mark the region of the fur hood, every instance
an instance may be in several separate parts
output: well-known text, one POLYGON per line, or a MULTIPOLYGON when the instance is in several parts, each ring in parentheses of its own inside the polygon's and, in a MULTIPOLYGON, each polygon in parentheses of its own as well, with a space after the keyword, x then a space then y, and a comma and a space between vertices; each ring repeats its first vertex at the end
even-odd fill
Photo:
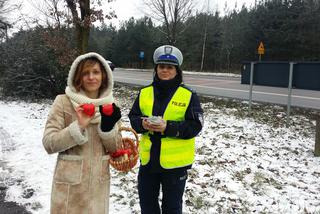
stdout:
POLYGON ((104 97, 108 96, 112 94, 113 86, 113 76, 112 71, 107 62, 102 56, 98 54, 93 52, 89 52, 89 53, 84 54, 77 57, 72 64, 68 75, 67 85, 72 92, 77 93, 77 92, 72 82, 73 82, 74 77, 79 63, 84 59, 93 57, 98 59, 104 67, 106 71, 108 80, 108 87, 102 91, 101 90, 100 97, 104 97))

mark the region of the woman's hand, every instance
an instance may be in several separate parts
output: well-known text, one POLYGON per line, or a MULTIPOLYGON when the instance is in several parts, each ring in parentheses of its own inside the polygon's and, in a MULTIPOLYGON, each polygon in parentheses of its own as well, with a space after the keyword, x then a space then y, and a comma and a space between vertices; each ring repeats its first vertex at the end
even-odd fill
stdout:
POLYGON ((143 118, 142 120, 142 124, 143 128, 150 131, 163 133, 165 131, 167 123, 164 119, 161 118, 159 122, 160 123, 153 123, 149 122, 148 118, 143 118))
POLYGON ((94 114, 91 116, 89 116, 85 113, 84 112, 82 107, 80 106, 75 109, 78 122, 80 128, 83 130, 88 126, 91 120, 95 114, 94 114))
POLYGON ((116 103, 112 103, 112 105, 99 106, 99 110, 101 115, 101 125, 100 127, 103 132, 108 132, 113 129, 114 125, 121 119, 121 111, 119 107, 114 104, 116 103), (105 106, 105 110, 104 108, 105 106))

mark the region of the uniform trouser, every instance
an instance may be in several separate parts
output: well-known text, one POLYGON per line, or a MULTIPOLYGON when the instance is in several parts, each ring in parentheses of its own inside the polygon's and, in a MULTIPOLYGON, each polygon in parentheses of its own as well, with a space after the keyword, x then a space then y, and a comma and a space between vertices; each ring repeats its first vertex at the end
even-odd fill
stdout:
POLYGON ((176 171, 172 172, 151 173, 143 167, 140 167, 138 177, 138 188, 140 204, 142 214, 182 214, 182 199, 184 191, 187 178, 187 170, 176 171), (159 199, 160 185, 162 189, 162 199, 161 212, 159 205, 159 199))

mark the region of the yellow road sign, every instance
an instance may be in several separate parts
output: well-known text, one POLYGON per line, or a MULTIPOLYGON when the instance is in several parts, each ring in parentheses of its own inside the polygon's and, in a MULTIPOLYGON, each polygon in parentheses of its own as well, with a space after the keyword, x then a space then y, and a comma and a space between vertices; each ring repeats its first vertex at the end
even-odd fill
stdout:
POLYGON ((264 46, 262 42, 260 42, 258 49, 258 54, 263 55, 265 51, 264 46))

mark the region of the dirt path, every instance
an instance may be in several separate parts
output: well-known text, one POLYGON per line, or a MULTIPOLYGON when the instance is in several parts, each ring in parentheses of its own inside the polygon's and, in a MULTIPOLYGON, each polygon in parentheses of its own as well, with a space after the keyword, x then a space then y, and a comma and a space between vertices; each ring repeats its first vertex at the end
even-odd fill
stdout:
MULTIPOLYGON (((12 183, 15 179, 10 176, 10 174, 8 175, 1 174, 0 177, 0 214, 31 214, 31 212, 27 211, 24 207, 19 205, 15 202, 11 202, 5 201, 6 192, 8 188, 7 184, 12 183), (11 182, 8 182, 8 180, 11 180, 11 182)), ((15 150, 14 149, 13 144, 9 134, 1 127, 0 128, 0 168, 5 169, 7 169, 6 165, 5 160, 2 159, 3 154, 9 151, 15 150)))

